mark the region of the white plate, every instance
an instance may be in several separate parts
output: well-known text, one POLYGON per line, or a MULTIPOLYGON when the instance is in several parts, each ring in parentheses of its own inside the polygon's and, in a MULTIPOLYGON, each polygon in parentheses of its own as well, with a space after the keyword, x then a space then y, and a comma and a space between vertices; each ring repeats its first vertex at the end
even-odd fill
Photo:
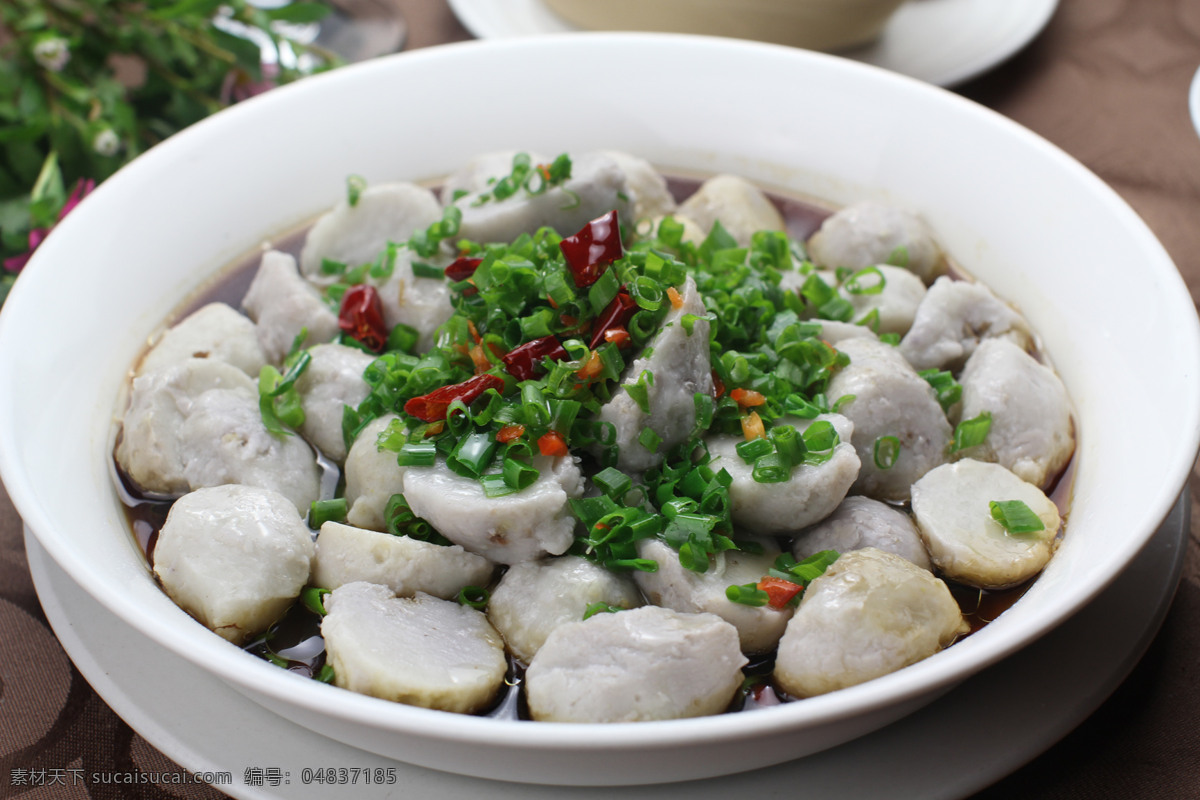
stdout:
MULTIPOLYGON (((944 87, 957 85, 1003 62, 1032 40, 1046 26, 1059 0, 909 0, 894 16, 877 43, 840 54, 944 87)), ((541 0, 449 0, 449 4, 466 29, 479 38, 496 38, 580 30, 548 9, 541 0)))
MULTIPOLYGON (((773 796, 784 787, 803 786, 807 795, 828 800, 909 797, 957 799, 986 787, 1048 748, 1090 715, 1131 671, 1160 627, 1180 578, 1187 538, 1189 505, 1186 492, 1142 553, 1116 581, 1081 612, 1031 646, 970 679, 949 694, 891 726, 841 746, 785 764, 738 775, 685 784, 691 799, 773 796), (987 720, 987 736, 979 735, 980 720, 987 720)), ((47 554, 27 529, 25 539, 31 572, 45 613, 68 654, 99 695, 144 738, 190 771, 230 771, 235 783, 220 788, 237 798, 292 800, 330 797, 339 787, 304 782, 304 769, 346 768, 394 770, 395 784, 358 783, 354 797, 510 798, 524 800, 581 800, 611 796, 612 789, 501 783, 443 773, 397 762, 323 737, 263 710, 205 671, 148 639, 91 599, 47 554), (289 783, 276 786, 246 786, 243 779, 247 767, 278 768, 289 783)), ((622 788, 628 798, 664 798, 680 794, 680 784, 622 788)))

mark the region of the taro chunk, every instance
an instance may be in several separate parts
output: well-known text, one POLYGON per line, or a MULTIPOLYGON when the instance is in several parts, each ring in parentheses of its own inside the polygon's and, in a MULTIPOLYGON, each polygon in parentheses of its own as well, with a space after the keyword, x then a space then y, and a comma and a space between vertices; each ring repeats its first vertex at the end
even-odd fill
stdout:
POLYGON ((432 467, 408 467, 403 475, 404 495, 413 513, 426 520, 447 539, 494 562, 512 564, 566 552, 574 539, 574 518, 570 512, 569 500, 582 494, 583 480, 579 467, 571 456, 552 458, 537 456, 533 462, 540 476, 528 487, 516 493, 489 498, 477 479, 462 476, 450 470, 442 460, 432 467))
POLYGON ((764 553, 758 554, 731 550, 717 554, 707 570, 702 574, 686 568, 680 563, 678 552, 659 539, 648 539, 638 543, 638 557, 654 560, 659 565, 655 572, 636 571, 633 577, 650 602, 676 611, 696 613, 707 612, 720 617, 737 628, 741 650, 748 653, 766 653, 775 647, 792 613, 791 608, 778 609, 769 605, 754 607, 729 600, 725 590, 730 586, 756 583, 769 571, 779 553, 779 548, 764 541, 764 553))
POLYGON ((279 364, 289 352, 301 331, 307 332, 302 346, 331 341, 339 332, 337 316, 325 303, 317 289, 301 278, 293 256, 277 251, 267 251, 263 256, 258 270, 243 300, 243 306, 251 318, 257 322, 259 341, 269 361, 279 364))
POLYGON ((944 463, 946 449, 952 434, 951 428, 931 386, 908 364, 895 347, 871 339, 849 339, 839 343, 838 348, 850 357, 850 363, 832 376, 827 391, 829 398, 854 397, 839 406, 839 411, 854 423, 853 442, 861 461, 861 470, 852 490, 880 500, 907 501, 912 483, 934 467, 944 463), (887 456, 887 449, 877 450, 877 441, 891 442, 892 436, 899 445, 893 460, 887 456))
POLYGON ((640 472, 662 462, 665 453, 671 448, 686 441, 695 424, 695 393, 711 394, 713 385, 709 349, 709 322, 704 317, 706 311, 693 279, 689 276, 683 288, 681 306, 668 312, 660 330, 647 349, 647 354, 636 359, 626 373, 622 386, 600 410, 599 419, 614 425, 618 450, 617 465, 623 471, 640 472), (640 406, 623 386, 640 383, 646 387, 646 410, 640 406), (652 450, 641 440, 643 432, 648 427, 661 440, 652 450), (691 325, 685 325, 684 317, 689 315, 691 325))
POLYGON ((760 189, 741 177, 724 174, 714 177, 704 182, 699 189, 679 206, 677 213, 694 221, 705 231, 709 231, 717 221, 742 246, 749 246, 754 233, 763 230, 784 231, 784 221, 779 211, 760 189))
POLYGON ((913 486, 912 505, 916 522, 935 566, 949 579, 980 588, 993 589, 1014 586, 1036 575, 1049 560, 1056 546, 1060 518, 1055 504, 1037 487, 1021 479, 999 464, 965 459, 933 470, 913 486), (992 516, 991 502, 1015 501, 1023 502, 1043 526, 1039 531, 1009 532, 992 516))
MULTIPOLYGON (((448 282, 441 278, 416 276, 412 267, 414 254, 405 248, 396 254, 391 275, 383 282, 371 280, 377 286, 385 324, 389 330, 399 324, 413 328, 418 336, 415 352, 426 352, 433 346, 438 329, 453 313, 448 282)), ((445 259, 432 258, 425 260, 443 267, 445 259)))
POLYGON ((228 363, 256 378, 267 359, 258 341, 256 327, 251 320, 224 303, 214 302, 200 308, 164 332, 144 357, 138 368, 138 374, 180 362, 188 358, 210 358, 228 363))
POLYGON ((346 584, 361 581, 385 585, 397 596, 411 596, 421 592, 445 599, 454 598, 462 588, 470 585, 485 586, 490 582, 494 566, 482 557, 465 551, 459 545, 444 546, 412 538, 362 529, 330 521, 323 524, 316 542, 317 550, 313 571, 313 585, 334 589, 346 584))
POLYGON ((389 414, 372 421, 359 434, 351 446, 344 465, 345 493, 348 508, 347 522, 357 527, 380 531, 387 530, 385 511, 392 495, 403 493, 403 475, 406 468, 398 465, 396 452, 379 448, 379 438, 387 429, 391 421, 397 419, 396 415, 389 414))
POLYGON ((398 598, 385 586, 359 582, 341 586, 324 599, 327 612, 321 624, 328 661, 333 667, 335 685, 359 693, 416 706, 463 713, 474 713, 486 709, 494 700, 504 682, 507 666, 502 639, 480 610, 420 593, 411 598, 398 598))
POLYGON ((351 268, 375 261, 385 250, 389 242, 405 243, 415 231, 422 231, 442 218, 442 209, 432 191, 414 184, 401 182, 371 186, 362 191, 353 206, 346 197, 318 220, 309 231, 300 258, 301 271, 305 277, 318 282, 323 281, 322 264, 325 259, 346 264, 351 268))
POLYGON ((1019 347, 1003 339, 982 341, 968 361, 960 379, 963 389, 962 418, 971 419, 984 412, 991 413, 991 424, 984 443, 965 451, 963 455, 985 461, 994 461, 1008 468, 1019 477, 1043 489, 1048 488, 1068 462, 1074 450, 1074 432, 1069 400, 1066 390, 1058 376, 1019 347))
POLYGON ((643 604, 633 580, 626 575, 619 575, 579 556, 564 556, 559 558, 525 562, 510 567, 491 594, 487 611, 490 621, 501 632, 514 656, 528 664, 551 632, 560 625, 582 620, 589 605, 600 602, 618 608, 632 608, 643 604))
MULTIPOLYGON (((454 202, 456 194, 473 194, 487 190, 496 181, 511 174, 514 157, 523 151, 511 150, 490 152, 473 157, 447 178, 442 187, 439 198, 444 206, 454 202)), ((532 166, 547 163, 552 160, 537 152, 527 152, 532 166)))
POLYGON ((286 496, 304 512, 319 495, 320 472, 312 448, 297 436, 274 436, 263 426, 256 387, 246 374, 225 363, 208 359, 189 359, 176 365, 155 370, 135 379, 116 457, 119 463, 139 489, 153 494, 176 495, 199 488, 234 483, 272 489, 286 496))
POLYGON ((566 624, 556 628, 534 658, 526 674, 526 689, 531 715, 537 720, 572 722, 628 722, 695 717, 724 712, 743 680, 741 669, 748 661, 740 651, 735 627, 711 614, 685 614, 650 605, 627 611, 597 614, 584 621, 566 624))
POLYGON ((819 230, 807 241, 809 254, 816 265, 829 269, 844 267, 858 269, 883 264, 902 266, 913 272, 927 285, 946 269, 945 257, 928 228, 918 215, 909 210, 872 201, 864 201, 843 208, 826 219, 819 230))
POLYGON ((842 555, 828 570, 809 585, 780 643, 773 676, 783 690, 797 697, 809 697, 852 686, 890 673, 934 654, 967 630, 959 608, 945 583, 920 567, 892 553, 869 548, 842 555))
POLYGON ((625 175, 626 191, 632 202, 630 222, 638 222, 644 219, 659 218, 675 211, 676 203, 668 188, 665 178, 646 160, 621 151, 604 151, 604 154, 615 160, 625 175))
POLYGON ((916 370, 941 369, 958 370, 984 339, 1005 338, 1024 349, 1032 344, 1031 331, 1023 317, 981 284, 954 280, 943 276, 932 285, 918 307, 911 327, 902 340, 898 349, 916 370))
POLYGON ((308 441, 329 458, 339 463, 345 460, 347 453, 342 427, 344 406, 356 407, 369 395, 370 387, 363 378, 364 370, 374 361, 373 357, 356 348, 331 343, 316 346, 310 349, 311 362, 295 383, 305 417, 300 431, 308 441))
POLYGON ((180 495, 191 488, 184 470, 192 454, 180 450, 179 430, 200 396, 211 391, 234 392, 257 403, 256 385, 244 372, 224 362, 208 359, 187 359, 181 362, 147 371, 133 380, 129 406, 124 415, 120 442, 115 453, 118 463, 138 488, 151 494, 180 495))
POLYGON ((798 534, 792 545, 792 554, 799 562, 825 549, 845 553, 870 547, 894 553, 925 569, 932 570, 932 565, 916 526, 911 517, 897 507, 862 496, 846 497, 833 513, 821 521, 798 534))
POLYGON ((310 532, 292 502, 274 491, 244 486, 229 485, 199 489, 180 498, 172 507, 160 531, 154 551, 154 570, 167 593, 179 606, 222 637, 238 644, 269 627, 292 603, 308 580, 314 549, 310 532))
MULTIPOLYGON (((854 483, 860 472, 860 458, 852 444, 853 424, 842 415, 821 415, 816 419, 832 425, 839 438, 828 460, 820 464, 800 464, 793 466, 787 479, 779 482, 761 482, 753 479, 754 464, 745 462, 735 449, 744 438, 725 435, 711 437, 708 444, 709 452, 714 458, 710 465, 714 471, 726 470, 733 479, 729 489, 732 519, 737 528, 759 535, 790 533, 818 521, 832 512, 854 483)), ((798 432, 807 429, 813 421, 801 420, 796 426, 798 432)))
POLYGON ((287 497, 303 512, 320 496, 320 473, 314 452, 300 437, 292 435, 277 436, 267 431, 263 424, 257 398, 231 392, 209 392, 198 397, 178 432, 180 448, 187 456, 184 473, 191 488, 234 483, 273 489, 287 497))
POLYGON ((625 174, 615 160, 601 153, 586 153, 573 160, 571 177, 560 185, 552 186, 536 194, 520 189, 515 194, 499 200, 492 198, 490 189, 463 197, 455 203, 463 212, 458 236, 482 243, 511 242, 523 233, 532 234, 542 227, 549 227, 564 235, 573 234, 592 220, 616 209, 620 218, 627 219, 630 203, 627 198, 625 174))
POLYGON ((879 276, 872 273, 861 275, 853 285, 843 284, 839 289, 839 294, 850 303, 854 310, 852 319, 861 320, 873 313, 877 315, 877 324, 873 326, 880 333, 905 334, 911 326, 919 306, 926 293, 926 287, 919 277, 902 268, 883 264, 874 267, 879 270, 879 276), (862 289, 872 289, 879 284, 882 275, 882 288, 877 292, 869 292, 862 289))

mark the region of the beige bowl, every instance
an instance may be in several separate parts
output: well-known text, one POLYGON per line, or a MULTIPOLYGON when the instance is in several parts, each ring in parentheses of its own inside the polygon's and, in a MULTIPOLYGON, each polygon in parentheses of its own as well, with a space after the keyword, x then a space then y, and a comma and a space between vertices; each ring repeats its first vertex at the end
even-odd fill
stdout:
POLYGON ((547 6, 574 25, 591 30, 627 30, 707 34, 757 40, 823 51, 835 51, 866 44, 877 38, 892 15, 905 0, 603 0, 544 0, 547 6))

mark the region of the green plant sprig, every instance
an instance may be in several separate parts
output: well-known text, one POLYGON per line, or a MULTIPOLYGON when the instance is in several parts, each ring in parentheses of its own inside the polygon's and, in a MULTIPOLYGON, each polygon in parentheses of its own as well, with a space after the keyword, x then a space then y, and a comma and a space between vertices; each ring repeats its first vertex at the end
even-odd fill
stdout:
POLYGON ((279 24, 316 22, 330 10, 323 2, 297 2, 275 9, 258 8, 245 0, 6 0, 0 4, 0 265, 0 304, 4 300, 27 256, 61 217, 73 190, 101 182, 137 155, 180 130, 245 97, 341 63, 335 55, 319 47, 298 42, 278 30, 279 24), (216 25, 217 17, 263 36, 275 52, 274 63, 264 69, 261 45, 216 25))

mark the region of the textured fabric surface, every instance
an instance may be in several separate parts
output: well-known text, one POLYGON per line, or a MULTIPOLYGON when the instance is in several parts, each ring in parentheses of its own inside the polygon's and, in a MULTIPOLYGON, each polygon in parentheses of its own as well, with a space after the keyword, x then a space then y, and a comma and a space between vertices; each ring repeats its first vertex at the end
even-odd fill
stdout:
MULTIPOLYGON (((1140 213, 1170 252, 1196 300, 1200 299, 1200 141, 1188 118, 1187 89, 1200 63, 1200 3, 1195 0, 1063 0, 1046 30, 1016 57, 957 91, 1027 126, 1069 152, 1109 183, 1140 213)), ((125 786, 77 784, 70 777, 95 772, 136 771, 147 774, 179 770, 125 725, 93 692, 61 650, 39 606, 25 559, 20 521, 7 496, 0 490, 0 797, 49 798, 218 798, 224 796, 208 786, 125 786), (65 777, 59 786, 12 786, 14 770, 42 770, 65 777)), ((1022 797, 1031 800, 1093 800, 1108 798, 1192 798, 1200 796, 1200 603, 1200 508, 1194 498, 1184 578, 1162 629, 1133 674, 1092 717, 1047 753, 976 797, 982 800, 1022 797)), ((392 0, 407 16, 409 49, 469 38, 443 0, 392 0)), ((1191 497, 1200 496, 1200 472, 1192 472, 1191 497)), ((984 720, 978 735, 989 735, 984 720)))

